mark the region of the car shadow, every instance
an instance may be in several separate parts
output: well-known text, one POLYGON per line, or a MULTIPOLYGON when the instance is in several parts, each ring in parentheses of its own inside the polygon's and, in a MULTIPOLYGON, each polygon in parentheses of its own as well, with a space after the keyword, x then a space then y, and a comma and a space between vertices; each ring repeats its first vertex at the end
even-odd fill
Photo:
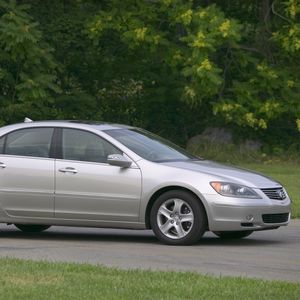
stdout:
MULTIPOLYGON (((91 243, 95 242, 118 243, 132 243, 149 244, 162 246, 166 246, 159 242, 152 232, 149 230, 127 230, 119 229, 121 230, 111 229, 88 229, 84 230, 80 229, 69 229, 64 230, 60 229, 50 229, 46 231, 38 233, 25 233, 11 227, 3 228, 0 228, 0 238, 10 239, 14 239, 50 241, 59 241, 86 242, 91 243)), ((263 247, 267 245, 286 244, 287 240, 274 239, 269 236, 268 239, 259 238, 253 235, 243 239, 221 239, 211 233, 206 233, 199 241, 197 244, 190 246, 191 247, 228 246, 242 246, 240 247, 258 246, 263 247)))
POLYGON ((196 244, 199 246, 229 246, 240 246, 247 247, 251 246, 255 247, 259 246, 260 247, 264 247, 267 245, 271 245, 286 244, 286 241, 283 241, 271 239, 266 240, 262 239, 258 239, 251 237, 249 237, 241 239, 221 239, 217 237, 204 237, 196 244))
POLYGON ((52 241, 72 241, 101 242, 117 242, 148 243, 159 244, 159 242, 153 234, 149 233, 144 234, 139 231, 136 234, 136 230, 132 230, 132 234, 127 229, 125 233, 123 230, 113 231, 100 229, 98 233, 94 228, 92 232, 86 231, 82 231, 74 232, 77 230, 72 231, 68 230, 64 231, 55 231, 55 229, 50 229, 46 231, 38 233, 28 233, 20 231, 17 229, 6 229, 0 228, 0 238, 13 239, 18 239, 52 241))

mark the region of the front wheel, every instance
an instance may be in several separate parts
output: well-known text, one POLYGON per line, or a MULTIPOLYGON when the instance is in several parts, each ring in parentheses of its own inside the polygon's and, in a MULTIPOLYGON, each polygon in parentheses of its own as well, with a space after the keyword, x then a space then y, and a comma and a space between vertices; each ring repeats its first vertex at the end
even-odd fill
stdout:
POLYGON ((31 233, 35 233, 44 231, 51 227, 52 226, 46 225, 40 225, 30 224, 32 225, 26 224, 14 224, 14 226, 18 228, 20 230, 24 232, 31 233))
POLYGON ((157 238, 164 243, 172 245, 186 245, 196 243, 203 235, 207 228, 207 219, 204 207, 198 198, 188 192, 179 190, 173 190, 165 193, 158 197, 151 210, 150 219, 152 228, 157 238))
POLYGON ((254 232, 252 231, 248 231, 248 230, 246 231, 217 231, 219 232, 214 231, 213 233, 222 239, 240 239, 248 236, 254 232))

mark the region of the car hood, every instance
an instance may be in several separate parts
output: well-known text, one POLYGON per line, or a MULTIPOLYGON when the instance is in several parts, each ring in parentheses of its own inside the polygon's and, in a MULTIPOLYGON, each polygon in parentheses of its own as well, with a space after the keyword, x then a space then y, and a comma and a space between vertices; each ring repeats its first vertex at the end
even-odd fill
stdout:
POLYGON ((282 185, 273 179, 258 173, 243 169, 222 164, 207 160, 197 161, 189 160, 191 161, 186 161, 166 162, 162 163, 165 165, 187 170, 190 170, 214 176, 219 180, 237 183, 250 187, 255 188, 270 188, 279 187, 282 185))

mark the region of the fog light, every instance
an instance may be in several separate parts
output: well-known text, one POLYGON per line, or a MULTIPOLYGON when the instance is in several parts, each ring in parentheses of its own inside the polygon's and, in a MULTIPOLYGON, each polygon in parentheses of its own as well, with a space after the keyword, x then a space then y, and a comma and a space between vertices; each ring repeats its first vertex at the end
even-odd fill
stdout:
POLYGON ((253 215, 247 215, 246 218, 247 221, 252 221, 254 219, 253 215))

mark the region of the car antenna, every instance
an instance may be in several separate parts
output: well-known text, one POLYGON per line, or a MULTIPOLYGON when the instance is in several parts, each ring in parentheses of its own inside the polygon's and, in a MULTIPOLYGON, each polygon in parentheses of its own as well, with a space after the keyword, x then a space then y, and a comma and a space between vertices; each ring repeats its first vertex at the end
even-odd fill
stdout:
POLYGON ((29 123, 34 121, 30 119, 31 118, 25 117, 24 122, 25 123, 29 123))

